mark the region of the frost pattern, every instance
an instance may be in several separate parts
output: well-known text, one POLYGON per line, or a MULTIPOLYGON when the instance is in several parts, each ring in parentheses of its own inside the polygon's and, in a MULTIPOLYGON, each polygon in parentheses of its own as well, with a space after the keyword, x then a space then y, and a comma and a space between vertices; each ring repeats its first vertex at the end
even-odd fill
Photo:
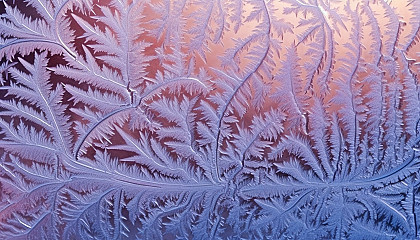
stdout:
POLYGON ((420 0, 394 1, 378 0, 348 1, 322 0, 46 0, 3 0, 0 24, 0 73, 0 239, 418 239, 420 226, 420 125, 419 81, 420 51, 420 0))

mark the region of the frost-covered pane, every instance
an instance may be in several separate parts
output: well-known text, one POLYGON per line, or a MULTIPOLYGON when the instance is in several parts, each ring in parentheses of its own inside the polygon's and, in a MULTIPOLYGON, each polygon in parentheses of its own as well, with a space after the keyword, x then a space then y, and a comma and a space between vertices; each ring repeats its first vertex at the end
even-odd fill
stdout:
POLYGON ((0 4, 0 239, 341 239, 420 239, 420 101, 420 1, 350 0, 74 0, 2 0, 0 4))

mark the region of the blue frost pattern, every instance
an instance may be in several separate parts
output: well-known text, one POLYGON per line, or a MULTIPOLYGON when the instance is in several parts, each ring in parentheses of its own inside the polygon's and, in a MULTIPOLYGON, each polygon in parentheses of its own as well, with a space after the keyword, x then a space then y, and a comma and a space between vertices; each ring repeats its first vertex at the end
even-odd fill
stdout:
POLYGON ((354 0, 87 0, 0 0, 0 239, 346 239, 420 239, 420 81, 420 0, 354 0))

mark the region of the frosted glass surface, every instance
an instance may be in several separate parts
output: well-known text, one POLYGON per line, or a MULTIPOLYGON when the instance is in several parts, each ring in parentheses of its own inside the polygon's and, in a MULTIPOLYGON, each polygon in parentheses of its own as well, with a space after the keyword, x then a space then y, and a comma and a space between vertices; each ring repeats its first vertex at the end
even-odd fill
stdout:
POLYGON ((347 0, 2 0, 0 7, 0 239, 289 239, 420 239, 420 85, 420 0, 347 0))

